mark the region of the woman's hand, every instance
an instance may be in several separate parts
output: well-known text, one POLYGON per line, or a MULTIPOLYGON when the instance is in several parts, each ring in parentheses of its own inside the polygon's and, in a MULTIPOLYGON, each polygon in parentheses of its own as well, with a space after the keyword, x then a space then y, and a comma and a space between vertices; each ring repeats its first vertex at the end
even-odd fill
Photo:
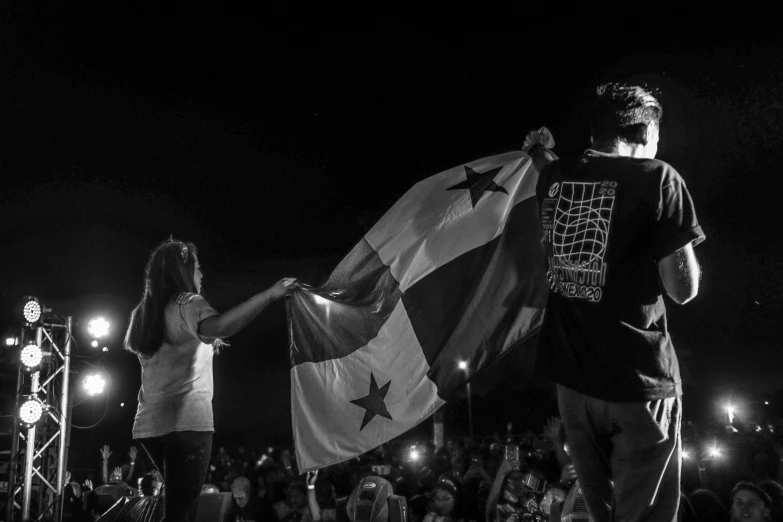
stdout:
POLYGON ((308 471, 307 473, 306 480, 309 491, 311 486, 314 488, 318 475, 318 474, 318 470, 313 471, 308 471))
POLYGON ((296 278, 283 278, 274 285, 270 287, 268 291, 270 295, 273 299, 278 299, 286 295, 290 291, 296 288, 298 284, 296 278))
POLYGON ((135 463, 138 454, 138 450, 135 446, 131 446, 129 450, 129 454, 130 460, 132 464, 135 463))

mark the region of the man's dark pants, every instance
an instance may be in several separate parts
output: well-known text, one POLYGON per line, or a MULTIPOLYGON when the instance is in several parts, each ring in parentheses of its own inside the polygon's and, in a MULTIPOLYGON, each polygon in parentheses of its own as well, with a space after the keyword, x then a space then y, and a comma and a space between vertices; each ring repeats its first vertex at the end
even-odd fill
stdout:
POLYGON ((211 455, 213 432, 187 431, 171 432, 159 437, 139 439, 153 463, 164 477, 164 487, 165 522, 189 522, 195 520, 199 498, 208 468, 211 455))
POLYGON ((607 402, 578 392, 558 384, 558 401, 570 454, 591 515, 595 522, 676 522, 680 498, 681 456, 681 397, 674 397, 648 402, 607 402))

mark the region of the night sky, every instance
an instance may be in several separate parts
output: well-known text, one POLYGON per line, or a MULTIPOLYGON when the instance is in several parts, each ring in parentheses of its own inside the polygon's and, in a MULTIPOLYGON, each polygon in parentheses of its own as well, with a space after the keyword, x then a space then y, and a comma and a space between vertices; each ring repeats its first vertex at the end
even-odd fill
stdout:
MULTIPOLYGON (((665 116, 658 157, 672 164, 686 179, 708 240, 696 249, 704 271, 700 296, 685 307, 670 306, 670 324, 688 388, 720 401, 733 394, 738 401, 780 389, 783 269, 779 213, 783 207, 783 45, 779 42, 712 42, 705 38, 627 41, 622 46, 575 32, 546 46, 526 44, 520 36, 479 33, 430 36, 425 32, 321 33, 258 22, 252 13, 224 8, 193 12, 66 2, 43 2, 18 5, 2 23, 2 84, 0 114, 0 313, 3 327, 11 325, 11 308, 22 295, 32 294, 77 319, 78 353, 91 355, 82 329, 93 312, 103 312, 116 326, 101 363, 111 376, 108 413, 97 429, 74 434, 74 444, 129 443, 140 370, 134 356, 120 350, 129 311, 142 295, 143 267, 152 248, 170 235, 197 243, 205 272, 205 296, 222 311, 288 275, 318 284, 371 225, 416 181, 464 162, 520 147, 526 131, 545 124, 552 130, 560 156, 576 155, 588 146, 588 105, 596 83, 611 80, 641 81, 660 90, 665 116)), ((217 431, 262 433, 268 441, 290 439, 289 386, 284 309, 278 302, 233 341, 215 363, 217 431)), ((523 388, 532 381, 524 357, 510 356, 512 364, 476 381, 483 394, 503 379, 523 388)), ((94 423, 103 411, 102 399, 77 407, 76 422, 94 423)))

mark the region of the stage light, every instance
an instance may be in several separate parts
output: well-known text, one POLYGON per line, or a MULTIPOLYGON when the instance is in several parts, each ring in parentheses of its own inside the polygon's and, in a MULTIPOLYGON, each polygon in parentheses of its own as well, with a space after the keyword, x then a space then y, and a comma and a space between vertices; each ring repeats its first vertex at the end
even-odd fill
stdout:
POLYGON ((419 453, 417 450, 413 449, 410 453, 410 459, 414 462, 416 462, 419 458, 419 453))
POLYGON ((725 409, 728 415, 729 423, 733 423, 736 411, 736 409, 731 405, 727 405, 725 409))
POLYGON ((462 370, 466 370, 468 366, 468 363, 465 361, 460 361, 458 364, 459 369, 462 370))
POLYGON ((42 416, 44 407, 40 400, 34 397, 30 397, 24 402, 23 402, 19 409, 19 420, 28 428, 35 424, 42 416))
POLYGON ((5 345, 11 347, 9 346, 14 346, 16 345, 18 341, 17 338, 13 337, 7 337, 5 340, 5 345))
POLYGON ((26 296, 22 299, 21 314, 24 321, 29 324, 34 324, 40 321, 43 309, 40 302, 36 297, 30 296, 26 296))
POLYGON ((769 401, 765 401, 764 405, 765 403, 765 405, 769 405, 769 401))
POLYGON ((106 383, 102 376, 99 374, 89 374, 84 378, 83 382, 83 386, 88 395, 93 396, 102 393, 104 390, 106 383))
POLYGON ((104 352, 108 352, 108 347, 103 347, 102 350, 104 352))
POLYGON ((683 449, 682 454, 683 459, 688 460, 691 458, 690 452, 686 451, 688 450, 684 450, 683 449))
POLYGON ((88 326, 88 332, 93 339, 99 339, 105 337, 109 334, 110 323, 102 317, 98 317, 89 321, 88 326))
POLYGON ((714 446, 709 449, 709 453, 710 457, 717 459, 722 457, 722 453, 718 447, 714 446))
POLYGON ((91 343, 91 346, 95 348, 97 348, 99 344, 97 340, 93 340, 91 343))
POLYGON ((29 342, 23 349, 21 353, 21 361, 25 368, 25 369, 29 371, 39 366, 42 360, 43 356, 41 348, 34 342, 29 342))

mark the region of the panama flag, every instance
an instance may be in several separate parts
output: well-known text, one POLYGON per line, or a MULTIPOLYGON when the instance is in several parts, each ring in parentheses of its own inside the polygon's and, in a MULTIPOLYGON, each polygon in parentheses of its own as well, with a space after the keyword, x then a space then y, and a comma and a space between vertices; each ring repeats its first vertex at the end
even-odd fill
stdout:
POLYGON ((470 376, 491 364, 532 335, 541 324, 548 289, 535 194, 537 172, 525 152, 511 152, 477 160, 420 181, 393 206, 339 264, 322 287, 297 289, 287 300, 290 346, 293 430, 299 469, 303 472, 341 462, 368 451, 400 435, 426 419, 470 376), (467 362, 468 372, 459 369, 459 362, 467 362))

